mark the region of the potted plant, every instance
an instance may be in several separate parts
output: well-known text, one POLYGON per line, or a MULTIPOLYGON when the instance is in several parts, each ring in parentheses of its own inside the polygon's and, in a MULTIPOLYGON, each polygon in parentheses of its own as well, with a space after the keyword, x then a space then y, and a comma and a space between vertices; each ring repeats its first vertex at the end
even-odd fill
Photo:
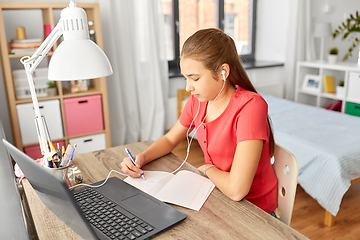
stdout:
MULTIPOLYGON (((333 38, 335 38, 340 35, 342 35, 343 40, 349 37, 351 41, 352 39, 352 43, 345 56, 344 54, 343 61, 347 60, 349 56, 352 56, 352 51, 359 45, 360 41, 358 37, 357 36, 360 32, 360 17, 358 12, 357 10, 355 16, 351 15, 350 13, 350 17, 345 20, 347 21, 342 22, 342 24, 335 30, 333 34, 333 38)), ((360 59, 359 57, 358 64, 359 63, 360 59)))
POLYGON ((337 87, 336 85, 336 93, 337 97, 340 97, 341 98, 345 96, 345 93, 344 80, 340 80, 339 84, 338 85, 337 87))
POLYGON ((334 48, 331 48, 329 52, 328 58, 328 62, 331 64, 335 64, 337 62, 338 54, 338 50, 335 46, 334 48))
POLYGON ((50 96, 56 96, 57 94, 56 83, 53 81, 48 81, 47 84, 48 86, 47 91, 47 95, 50 96))

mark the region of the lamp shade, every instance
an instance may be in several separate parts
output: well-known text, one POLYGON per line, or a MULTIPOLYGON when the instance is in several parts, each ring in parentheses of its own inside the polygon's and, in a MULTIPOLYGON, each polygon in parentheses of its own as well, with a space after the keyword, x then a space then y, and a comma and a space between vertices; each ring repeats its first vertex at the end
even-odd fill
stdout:
POLYGON ((112 69, 109 61, 107 57, 100 47, 95 44, 89 37, 89 33, 87 21, 87 17, 85 11, 81 8, 76 7, 73 1, 70 1, 69 6, 61 11, 61 17, 57 27, 60 29, 64 39, 55 51, 50 61, 48 71, 48 79, 51 80, 64 80, 63 81, 89 79, 107 76, 112 74, 112 69))
POLYGON ((332 34, 331 28, 331 24, 328 22, 324 22, 326 23, 316 23, 314 29, 314 37, 330 37, 332 34))
POLYGON ((48 80, 62 80, 64 81, 75 80, 89 79, 107 76, 112 74, 112 69, 109 61, 104 52, 90 39, 82 39, 78 40, 64 40, 59 46, 54 53, 49 64, 48 73, 48 80))

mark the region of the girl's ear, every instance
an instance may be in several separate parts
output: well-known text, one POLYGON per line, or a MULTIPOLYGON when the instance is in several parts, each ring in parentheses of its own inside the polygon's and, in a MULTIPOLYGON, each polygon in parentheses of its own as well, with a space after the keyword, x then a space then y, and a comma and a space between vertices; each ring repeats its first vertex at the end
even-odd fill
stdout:
POLYGON ((222 64, 220 68, 221 70, 221 71, 222 78, 225 82, 227 78, 228 77, 230 72, 230 68, 228 64, 227 63, 223 63, 225 64, 222 64))

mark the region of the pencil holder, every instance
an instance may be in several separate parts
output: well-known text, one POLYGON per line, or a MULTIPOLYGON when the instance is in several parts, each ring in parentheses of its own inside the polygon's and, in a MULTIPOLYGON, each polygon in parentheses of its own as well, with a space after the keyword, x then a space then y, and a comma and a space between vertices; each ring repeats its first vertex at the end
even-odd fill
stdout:
POLYGON ((53 168, 47 168, 56 175, 61 178, 66 182, 69 187, 70 187, 70 183, 71 184, 68 177, 69 171, 71 171, 71 164, 65 167, 53 168))

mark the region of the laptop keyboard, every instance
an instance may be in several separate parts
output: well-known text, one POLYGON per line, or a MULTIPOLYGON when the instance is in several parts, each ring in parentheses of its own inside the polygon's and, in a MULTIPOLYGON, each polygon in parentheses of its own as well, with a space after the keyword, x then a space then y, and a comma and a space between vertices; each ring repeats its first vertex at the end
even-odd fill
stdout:
POLYGON ((125 210, 98 192, 90 188, 85 187, 74 193, 74 196, 84 215, 91 224, 111 239, 136 239, 149 232, 155 230, 152 226, 125 210))

